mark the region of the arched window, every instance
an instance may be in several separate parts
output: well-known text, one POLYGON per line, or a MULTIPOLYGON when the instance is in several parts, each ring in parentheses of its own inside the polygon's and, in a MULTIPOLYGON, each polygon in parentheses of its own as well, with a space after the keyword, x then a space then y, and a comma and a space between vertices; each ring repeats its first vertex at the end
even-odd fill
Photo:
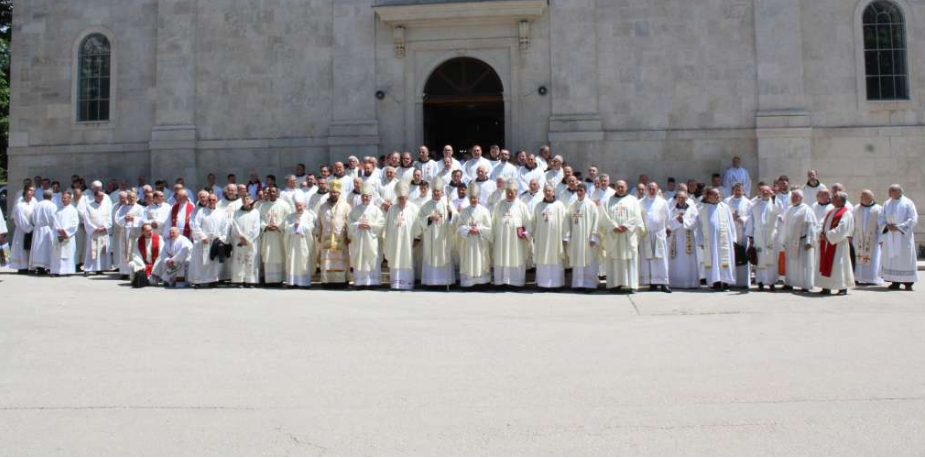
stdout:
POLYGON ((878 0, 870 3, 863 12, 863 30, 867 99, 872 101, 905 100, 909 98, 906 34, 904 15, 894 2, 878 0))
POLYGON ((111 49, 110 43, 107 37, 101 34, 93 34, 86 37, 81 43, 78 53, 78 79, 77 118, 79 122, 99 122, 108 121, 110 116, 111 49))

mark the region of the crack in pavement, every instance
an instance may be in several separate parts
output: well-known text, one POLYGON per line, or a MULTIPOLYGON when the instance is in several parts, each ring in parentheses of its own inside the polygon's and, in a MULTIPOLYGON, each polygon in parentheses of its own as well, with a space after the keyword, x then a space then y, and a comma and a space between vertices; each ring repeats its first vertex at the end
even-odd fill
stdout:
MULTIPOLYGON (((258 407, 244 406, 218 406, 214 405, 192 406, 134 406, 130 405, 112 406, 0 406, 0 411, 87 411, 97 410, 101 411, 110 410, 163 410, 250 411, 318 409, 317 405, 269 406, 258 407)), ((793 404, 806 403, 849 403, 872 402, 918 402, 925 401, 925 396, 915 396, 872 397, 858 398, 817 398, 766 400, 698 401, 672 403, 672 407, 679 407, 703 405, 793 404)), ((625 407, 641 407, 661 406, 665 404, 653 403, 640 404, 636 403, 618 403, 606 407, 610 409, 614 406, 625 407)))
POLYGON ((77 411, 84 410, 225 410, 252 411, 261 410, 261 408, 237 406, 135 406, 131 405, 111 406, 101 406, 0 406, 0 411, 28 411, 32 410, 39 411, 46 410, 50 411, 61 410, 73 410, 77 411))
POLYGON ((323 456, 327 452, 327 448, 323 446, 310 442, 299 439, 299 437, 292 433, 283 430, 282 426, 278 426, 274 429, 278 432, 285 435, 291 439, 295 443, 299 445, 307 446, 318 450, 318 454, 315 456, 323 456))
POLYGON ((635 302, 633 299, 632 295, 628 295, 625 297, 627 297, 637 314, 637 316, 641 316, 641 315, 640 311, 635 302))

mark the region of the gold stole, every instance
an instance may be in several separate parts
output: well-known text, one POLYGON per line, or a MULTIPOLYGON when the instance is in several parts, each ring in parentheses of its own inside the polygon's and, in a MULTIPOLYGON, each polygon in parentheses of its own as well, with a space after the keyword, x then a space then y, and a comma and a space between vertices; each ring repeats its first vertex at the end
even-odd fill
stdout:
MULTIPOLYGON (((730 250, 730 243, 728 235, 729 224, 728 215, 722 210, 721 204, 716 204, 716 209, 713 214, 717 214, 719 238, 718 243, 719 259, 721 268, 728 268, 731 263, 729 254, 730 250)), ((710 219, 707 211, 703 211, 700 216, 701 220, 701 226, 703 229, 705 251, 713 252, 709 249, 712 245, 712 232, 708 229, 710 228, 709 221, 710 219)), ((703 262, 705 268, 711 268, 713 262, 711 253, 705 253, 703 262)))
MULTIPOLYGON (((857 251, 857 260, 862 265, 870 265, 872 261, 872 252, 877 234, 879 213, 882 209, 875 211, 874 205, 868 208, 868 216, 867 225, 863 227, 860 242, 856 247, 857 251)), ((862 215, 855 223, 860 226, 863 222, 862 215)), ((863 209, 866 207, 860 206, 859 214, 863 215, 863 209)))

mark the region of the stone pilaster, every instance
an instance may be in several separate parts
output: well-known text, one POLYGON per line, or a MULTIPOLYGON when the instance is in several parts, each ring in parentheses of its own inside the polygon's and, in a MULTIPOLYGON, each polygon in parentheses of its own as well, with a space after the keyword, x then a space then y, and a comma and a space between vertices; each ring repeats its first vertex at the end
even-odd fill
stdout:
POLYGON ((339 0, 334 2, 333 19, 334 46, 333 53, 333 93, 338 95, 333 106, 328 142, 330 158, 341 160, 351 154, 361 157, 365 155, 378 156, 379 135, 376 111, 375 34, 375 14, 368 0, 339 0))
POLYGON ((797 183, 811 166, 812 140, 812 129, 805 98, 804 83, 801 14, 801 0, 754 0, 757 69, 758 109, 756 116, 756 134, 758 141, 758 172, 761 179, 770 180, 784 173, 797 183))
POLYGON ((155 125, 152 129, 150 145, 151 151, 151 175, 171 180, 182 175, 189 186, 194 186, 203 178, 198 176, 196 164, 196 65, 198 0, 160 0, 157 4, 158 26, 157 35, 156 74, 157 100, 156 104, 155 125))
POLYGON ((587 25, 597 23, 595 0, 552 0, 549 7, 550 21, 551 70, 552 80, 551 84, 552 112, 549 129, 550 142, 561 142, 601 141, 603 137, 599 108, 597 38, 596 27, 587 25))

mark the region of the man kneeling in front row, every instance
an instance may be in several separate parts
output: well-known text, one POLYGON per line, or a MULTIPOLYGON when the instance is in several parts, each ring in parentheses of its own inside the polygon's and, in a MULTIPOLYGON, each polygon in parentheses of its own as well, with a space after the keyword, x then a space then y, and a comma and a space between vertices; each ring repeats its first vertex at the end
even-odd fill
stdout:
POLYGON ((192 244, 185 236, 181 235, 177 227, 170 228, 169 237, 165 242, 158 234, 154 232, 150 224, 144 224, 142 228, 142 234, 134 245, 131 264, 132 272, 131 285, 136 288, 163 283, 168 287, 185 286, 185 280, 192 244))

